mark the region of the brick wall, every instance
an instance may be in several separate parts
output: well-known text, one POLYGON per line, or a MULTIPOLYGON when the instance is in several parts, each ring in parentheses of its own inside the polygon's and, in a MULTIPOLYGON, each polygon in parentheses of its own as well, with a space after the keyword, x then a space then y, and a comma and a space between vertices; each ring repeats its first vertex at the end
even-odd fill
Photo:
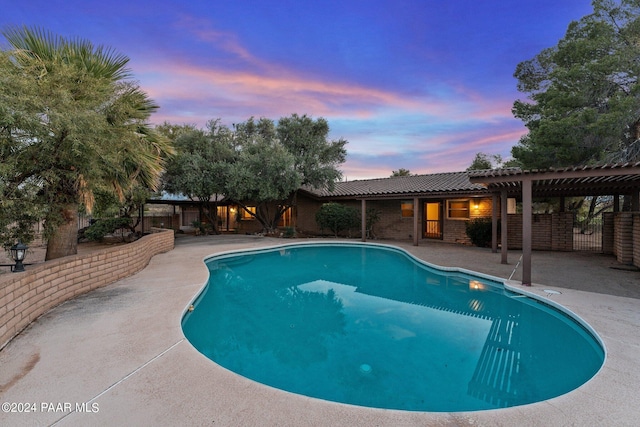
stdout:
MULTIPOLYGON (((368 200, 365 208, 378 210, 379 220, 374 226, 373 231, 375 238, 407 240, 413 238, 413 217, 401 217, 401 200, 396 199, 392 200, 368 200)), ((297 220, 296 227, 298 231, 304 234, 320 234, 320 230, 315 220, 315 214, 323 203, 301 196, 297 199, 297 220)), ((445 217, 443 221, 443 240, 449 242, 471 244, 466 234, 465 220, 450 220, 445 217)), ((474 218, 481 217, 491 217, 492 210, 491 205, 492 201, 489 197, 480 199, 472 199, 470 217, 474 218)), ((420 216, 419 229, 419 238, 422 238, 423 228, 423 200, 420 200, 416 214, 420 216)), ((349 206, 361 211, 361 201, 339 201, 344 205, 349 206)), ((360 236, 360 228, 351 231, 352 236, 360 236)), ((408 198, 404 201, 414 201, 408 198)))
POLYGON ((442 240, 445 242, 454 243, 467 244, 471 244, 471 240, 469 238, 466 234, 466 220, 455 220, 447 219, 445 215, 442 227, 443 236, 442 240))
MULTIPOLYGON (((379 221, 373 226, 373 233, 376 238, 405 240, 412 239, 413 235, 413 217, 402 217, 401 212, 401 200, 376 200, 374 201, 367 201, 366 206, 367 209, 376 209, 379 213, 379 221)), ((414 215, 419 213, 414 212, 414 215)))
POLYGON ((615 232, 614 221, 615 213, 611 212, 603 212, 602 245, 602 250, 604 254, 614 254, 614 230, 615 232))
MULTIPOLYGON (((443 241, 451 243, 458 243, 468 245, 472 244, 470 239, 466 233, 466 220, 460 220, 448 219, 446 212, 444 212, 443 225, 443 241)), ((490 219, 492 215, 492 198, 472 198, 470 201, 470 211, 469 215, 470 219, 482 218, 486 218, 490 219)), ((445 211, 446 209, 446 201, 443 201, 445 211)))
MULTIPOLYGON (((532 215, 532 250, 539 250, 573 251, 573 235, 572 231, 573 223, 573 217, 570 211, 550 214, 536 214, 532 215)), ((509 214, 507 228, 507 244, 509 249, 522 249, 522 214, 509 214)))
POLYGON ((622 264, 633 264, 633 212, 619 212, 615 215, 614 222, 614 255, 616 255, 617 261, 622 264))
POLYGON ((296 230, 304 234, 309 234, 313 235, 321 233, 315 219, 316 212, 320 209, 322 202, 317 201, 304 196, 305 195, 298 195, 296 202, 295 226, 296 230))
POLYGON ((572 212, 559 212, 551 215, 552 219, 551 230, 551 250, 556 251, 573 251, 573 223, 574 217, 572 212))
POLYGON ((85 254, 74 255, 27 267, 25 272, 0 275, 0 349, 4 347, 12 338, 37 318, 55 306, 79 295, 134 274, 143 269, 154 255, 172 250, 174 246, 174 232, 170 230, 151 230, 155 232, 129 244, 111 247, 85 254))

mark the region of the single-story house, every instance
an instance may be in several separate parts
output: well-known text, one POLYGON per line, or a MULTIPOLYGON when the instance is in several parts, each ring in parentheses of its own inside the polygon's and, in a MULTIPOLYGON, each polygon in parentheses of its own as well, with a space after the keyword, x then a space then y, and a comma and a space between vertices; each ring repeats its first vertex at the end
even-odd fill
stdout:
MULTIPOLYGON (((491 216, 492 202, 491 194, 483 185, 470 183, 468 172, 452 172, 339 182, 332 191, 325 190, 303 189, 299 191, 296 207, 296 228, 305 234, 317 234, 321 232, 315 221, 315 214, 322 204, 328 202, 339 202, 360 209, 373 209, 378 213, 379 219, 375 225, 369 238, 387 239, 434 239, 457 243, 470 243, 465 231, 465 222, 471 219, 491 216)), ((515 213, 515 198, 511 206, 515 213)))
MULTIPOLYGON (((564 210, 564 197, 610 195, 614 200, 612 211, 602 217, 602 228, 598 235, 600 251, 616 255, 620 263, 640 266, 640 163, 578 167, 537 171, 530 171, 517 168, 495 170, 440 173, 338 182, 333 190, 306 188, 299 189, 294 206, 286 212, 279 226, 292 228, 305 235, 316 235, 322 232, 315 220, 316 213, 325 202, 337 202, 360 209, 362 220, 360 230, 352 230, 352 237, 384 239, 412 240, 416 246, 423 239, 435 239, 447 242, 469 244, 465 223, 475 218, 492 218, 492 249, 495 253, 501 246, 502 262, 506 263, 507 249, 523 249, 524 281, 530 283, 531 250, 574 251, 574 214, 564 210), (532 198, 560 198, 558 212, 533 213, 532 198), (367 230, 364 221, 366 209, 374 209, 380 218, 371 230, 367 230), (620 212, 620 195, 631 201, 631 211, 620 212)), ((194 220, 203 221, 200 204, 196 201, 168 197, 147 202, 166 206, 164 216, 152 215, 151 225, 177 229, 190 228, 194 220)), ((261 226, 252 216, 229 200, 221 198, 217 201, 219 231, 249 233, 261 231, 261 226)))
MULTIPOLYGON (((304 188, 299 190, 294 208, 286 211, 280 223, 280 227, 294 227, 299 232, 306 235, 320 235, 322 231, 316 222, 315 215, 324 202, 338 202, 361 209, 362 201, 366 201, 366 207, 375 209, 380 217, 373 229, 370 238, 385 239, 411 239, 415 238, 438 239, 448 242, 469 243, 464 224, 469 219, 491 216, 491 194, 483 185, 470 183, 468 172, 454 172, 338 182, 333 190, 304 188), (414 218, 418 218, 421 225, 418 231, 414 231, 414 218)), ((186 230, 193 228, 194 221, 207 222, 206 217, 201 215, 200 203, 181 196, 165 194, 159 198, 147 201, 145 212, 146 227, 155 226, 186 230)), ((260 232, 260 224, 246 211, 223 197, 217 199, 218 226, 221 232, 260 232)), ((510 199, 511 208, 515 213, 515 199, 510 199)), ((353 230, 352 235, 357 236, 360 230, 353 230)))

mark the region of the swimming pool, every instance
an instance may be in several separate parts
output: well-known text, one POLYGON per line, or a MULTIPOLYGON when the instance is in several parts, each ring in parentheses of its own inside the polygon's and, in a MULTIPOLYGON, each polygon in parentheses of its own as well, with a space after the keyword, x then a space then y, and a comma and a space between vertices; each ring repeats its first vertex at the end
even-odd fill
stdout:
POLYGON ((210 280, 193 303, 194 309, 185 313, 182 323, 184 334, 197 350, 220 365, 243 376, 273 387, 321 399, 369 407, 418 411, 470 411, 514 406, 550 399, 575 389, 595 375, 604 362, 604 347, 589 326, 543 301, 508 290, 499 279, 460 270, 441 270, 422 262, 400 249, 384 245, 351 243, 290 244, 218 255, 205 260, 210 272, 210 280))

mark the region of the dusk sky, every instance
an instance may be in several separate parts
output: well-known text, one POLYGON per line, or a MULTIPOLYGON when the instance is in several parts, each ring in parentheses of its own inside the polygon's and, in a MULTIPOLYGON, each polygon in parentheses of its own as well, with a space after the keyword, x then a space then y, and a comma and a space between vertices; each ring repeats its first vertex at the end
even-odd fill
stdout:
POLYGON ((331 129, 330 139, 344 138, 349 140, 347 161, 340 168, 348 180, 389 176, 394 169, 405 168, 416 174, 465 170, 478 152, 510 157, 510 149, 527 130, 510 112, 514 100, 525 97, 516 90, 515 65, 554 45, 563 36, 569 23, 592 12, 590 0, 356 0, 311 1, 301 0, 228 1, 118 0, 1 0, 0 28, 12 25, 40 26, 62 36, 84 38, 113 48, 131 59, 129 66, 141 87, 162 108, 150 118, 153 123, 195 124, 202 127, 210 119, 220 118, 227 126, 253 117, 276 119, 295 113, 327 118, 331 129))

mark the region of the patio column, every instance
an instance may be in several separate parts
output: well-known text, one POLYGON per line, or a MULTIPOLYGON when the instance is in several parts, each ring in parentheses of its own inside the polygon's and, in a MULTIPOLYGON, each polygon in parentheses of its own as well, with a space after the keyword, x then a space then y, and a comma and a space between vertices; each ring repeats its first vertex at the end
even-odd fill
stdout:
POLYGON ((507 260, 508 256, 507 251, 508 251, 507 244, 507 227, 508 223, 507 208, 508 203, 507 200, 507 190, 501 190, 500 198, 501 220, 501 264, 508 264, 507 260))
POLYGON ((525 177, 522 182, 523 211, 522 230, 523 238, 522 242, 523 258, 522 264, 523 262, 522 284, 526 286, 531 286, 531 262, 532 240, 532 179, 529 177, 525 177))
POLYGON ((497 193, 493 193, 492 196, 492 253, 497 253, 497 249, 498 245, 497 238, 498 233, 497 229, 498 223, 498 209, 499 197, 497 193))
POLYGON ((361 238, 362 242, 366 242, 366 200, 362 198, 361 203, 361 232, 362 236, 361 238))
POLYGON ((640 195, 638 191, 634 191, 631 196, 631 211, 636 212, 640 211, 640 195))
POLYGON ((413 245, 418 247, 419 243, 418 235, 419 231, 418 222, 419 217, 418 202, 418 198, 414 196, 413 203, 413 245))
POLYGON ((619 194, 616 194, 612 197, 614 198, 613 207, 613 212, 619 212, 620 208, 620 198, 619 194))

